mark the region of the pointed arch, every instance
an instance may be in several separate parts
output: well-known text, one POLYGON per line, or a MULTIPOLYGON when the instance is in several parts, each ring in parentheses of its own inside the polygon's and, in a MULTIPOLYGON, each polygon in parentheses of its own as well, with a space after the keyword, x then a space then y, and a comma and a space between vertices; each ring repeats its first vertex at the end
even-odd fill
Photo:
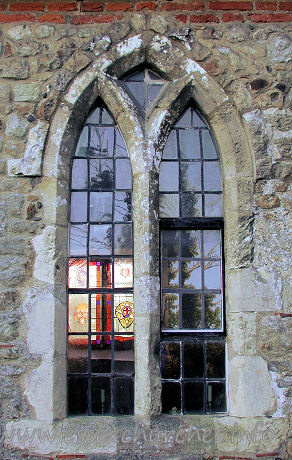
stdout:
MULTIPOLYGON (((151 305, 153 315, 159 316, 159 298, 153 286, 158 286, 158 255, 156 245, 158 238, 158 215, 148 207, 150 202, 158 202, 158 174, 163 148, 171 128, 189 102, 193 101, 206 118, 215 136, 221 157, 224 189, 226 240, 225 252, 228 266, 234 268, 248 266, 252 249, 250 238, 252 215, 250 208, 254 178, 254 162, 246 134, 235 106, 215 80, 198 63, 186 56, 185 50, 168 38, 149 32, 122 41, 110 50, 97 56, 92 65, 76 76, 69 86, 53 118, 43 160, 43 172, 51 186, 51 200, 56 206, 50 205, 56 228, 55 236, 56 246, 56 269, 54 290, 56 299, 65 299, 66 275, 63 250, 67 237, 67 216, 69 165, 77 137, 83 122, 93 106, 97 97, 102 99, 118 124, 128 148, 134 179, 134 221, 138 214, 144 225, 134 227, 137 255, 142 262, 135 269, 137 292, 142 293, 137 308, 144 312, 146 302, 141 299, 146 296, 149 304, 151 296, 156 299, 151 305), (132 101, 119 84, 118 79, 121 75, 145 63, 155 67, 168 81, 167 86, 144 119, 139 116, 132 101), (148 269, 152 283, 143 278, 148 269), (242 235, 244 231, 247 235, 246 242, 242 235)), ((57 402, 66 398, 60 382, 65 382, 64 371, 65 343, 62 337, 66 321, 64 302, 60 300, 55 306, 55 345, 56 357, 52 387, 52 417, 61 418, 65 417, 65 409, 57 402)), ((159 403, 156 396, 140 395, 137 413, 143 415, 148 412, 159 413, 159 403)), ((151 387, 151 374, 155 375, 154 368, 149 366, 147 378, 151 387)), ((231 296, 227 298, 227 311, 233 300, 231 296)), ((149 346, 155 349, 156 345, 154 340, 149 346)), ((141 369, 146 364, 141 361, 141 369)), ((227 272, 227 290, 229 277, 227 272)))

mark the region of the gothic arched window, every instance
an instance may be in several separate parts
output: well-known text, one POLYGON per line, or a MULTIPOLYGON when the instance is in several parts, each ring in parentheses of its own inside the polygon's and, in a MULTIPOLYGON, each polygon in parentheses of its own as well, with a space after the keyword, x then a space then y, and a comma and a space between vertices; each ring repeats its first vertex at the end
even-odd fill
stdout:
POLYGON ((132 216, 132 178, 130 162, 125 144, 119 130, 107 109, 101 103, 88 117, 83 127, 72 161, 69 243, 68 282, 69 303, 68 312, 68 406, 69 414, 132 414, 134 410, 134 333, 132 216))
POLYGON ((162 409, 163 413, 226 412, 225 379, 225 340, 224 333, 222 245, 223 220, 222 215, 222 188, 219 156, 209 128, 203 118, 193 107, 189 107, 171 131, 163 153, 160 169, 159 187, 160 193, 161 263, 161 333, 162 337, 161 348, 162 409))

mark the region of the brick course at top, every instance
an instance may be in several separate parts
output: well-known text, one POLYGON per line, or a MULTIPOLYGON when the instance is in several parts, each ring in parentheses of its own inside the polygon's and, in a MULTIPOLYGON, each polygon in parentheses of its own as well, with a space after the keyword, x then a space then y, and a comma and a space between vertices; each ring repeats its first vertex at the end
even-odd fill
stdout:
POLYGON ((292 22, 292 1, 274 0, 263 1, 259 0, 232 0, 228 1, 220 0, 169 1, 165 0, 151 1, 94 1, 90 0, 78 1, 20 1, 0 1, 0 23, 21 22, 41 22, 81 24, 92 23, 105 23, 119 21, 129 12, 147 12, 151 14, 155 11, 166 16, 171 15, 179 22, 187 23, 226 22, 255 22, 260 23, 283 22, 292 22))

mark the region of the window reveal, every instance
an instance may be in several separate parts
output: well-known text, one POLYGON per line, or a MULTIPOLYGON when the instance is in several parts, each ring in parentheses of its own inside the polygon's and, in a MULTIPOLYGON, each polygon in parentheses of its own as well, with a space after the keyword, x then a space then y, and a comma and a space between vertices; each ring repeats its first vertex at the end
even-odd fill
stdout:
POLYGON ((69 238, 68 288, 69 294, 68 321, 68 401, 69 414, 132 414, 134 410, 134 331, 132 219, 132 180, 130 163, 126 147, 119 131, 108 111, 101 104, 88 117, 81 132, 72 163, 69 238))
POLYGON ((222 232, 223 228, 222 209, 222 189, 219 157, 207 124, 194 108, 189 108, 175 125, 170 134, 164 150, 160 168, 160 183, 161 265, 161 351, 162 407, 163 413, 197 413, 224 412, 226 408, 225 383, 225 348, 223 303, 222 232))

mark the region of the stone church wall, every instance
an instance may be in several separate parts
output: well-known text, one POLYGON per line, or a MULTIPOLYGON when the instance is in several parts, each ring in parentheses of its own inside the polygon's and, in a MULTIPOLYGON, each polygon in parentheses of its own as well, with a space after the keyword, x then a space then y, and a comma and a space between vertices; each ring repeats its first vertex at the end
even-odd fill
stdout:
POLYGON ((136 2, 100 1, 24 2, 0 1, 0 320, 0 459, 44 458, 191 459, 280 458, 286 460, 292 456, 291 411, 291 274, 291 243, 289 232, 291 203, 292 1, 204 1, 161 1, 136 2), (118 123, 127 145, 132 163, 134 186, 135 307, 137 312, 136 337, 136 410, 134 417, 66 417, 66 257, 70 162, 82 124, 98 96, 102 98, 118 123), (221 156, 224 183, 226 318, 228 361, 228 413, 219 415, 160 416, 159 372, 155 348, 159 339, 159 274, 157 201, 159 164, 168 133, 188 100, 194 100, 205 116, 216 138, 221 156), (119 77, 143 63, 157 69, 169 82, 169 86, 145 120, 139 118, 132 103, 119 86, 119 77))

